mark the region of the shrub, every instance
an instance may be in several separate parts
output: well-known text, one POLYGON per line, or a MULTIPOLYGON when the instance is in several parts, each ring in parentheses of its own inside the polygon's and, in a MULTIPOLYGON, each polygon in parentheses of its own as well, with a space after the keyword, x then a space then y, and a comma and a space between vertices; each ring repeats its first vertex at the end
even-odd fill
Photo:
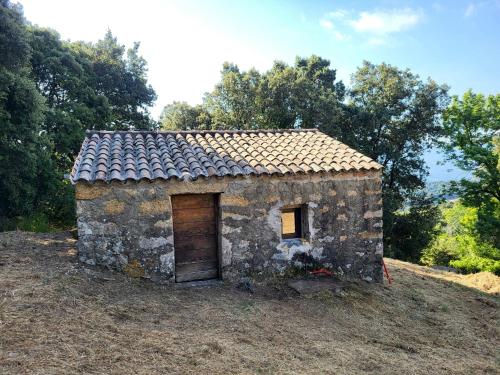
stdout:
POLYGON ((475 273, 485 271, 491 272, 495 274, 500 276, 500 261, 476 256, 467 256, 460 259, 450 261, 449 264, 452 267, 456 268, 459 272, 464 273, 475 273))
POLYGON ((42 213, 35 213, 27 217, 22 217, 18 218, 17 223, 17 229, 25 231, 38 232, 49 232, 50 228, 49 221, 46 215, 42 213))
POLYGON ((429 266, 436 265, 448 266, 449 262, 452 260, 458 259, 459 257, 456 250, 459 247, 455 238, 450 236, 445 233, 441 233, 443 234, 438 235, 431 245, 424 250, 421 257, 420 262, 425 265, 429 266))
POLYGON ((497 274, 500 272, 500 249, 493 244, 484 240, 484 238, 477 229, 478 219, 478 209, 464 206, 459 200, 455 202, 449 202, 441 206, 444 221, 438 225, 439 234, 423 252, 420 262, 428 266, 437 265, 450 266, 456 268, 463 273, 471 273, 485 271, 493 272, 497 274))

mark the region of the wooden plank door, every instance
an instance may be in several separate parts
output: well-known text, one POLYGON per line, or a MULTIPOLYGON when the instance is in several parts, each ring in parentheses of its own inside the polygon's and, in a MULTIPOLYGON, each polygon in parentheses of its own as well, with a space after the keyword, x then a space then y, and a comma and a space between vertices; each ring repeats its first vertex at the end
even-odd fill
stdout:
POLYGON ((175 259, 176 282, 210 279, 219 277, 217 234, 217 195, 213 194, 191 194, 189 195, 182 195, 172 196, 173 221, 174 237, 175 259))

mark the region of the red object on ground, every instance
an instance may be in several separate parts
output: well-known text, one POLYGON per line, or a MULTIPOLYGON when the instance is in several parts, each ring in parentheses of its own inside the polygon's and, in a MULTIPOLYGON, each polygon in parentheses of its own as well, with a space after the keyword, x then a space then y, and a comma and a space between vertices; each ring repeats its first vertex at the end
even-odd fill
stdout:
POLYGON ((384 271, 385 274, 387 278, 389 284, 392 284, 393 280, 391 276, 390 276, 384 260, 382 260, 384 271))
POLYGON ((324 268, 319 268, 321 269, 314 270, 310 272, 311 274, 316 275, 320 275, 333 276, 333 273, 330 271, 324 268))

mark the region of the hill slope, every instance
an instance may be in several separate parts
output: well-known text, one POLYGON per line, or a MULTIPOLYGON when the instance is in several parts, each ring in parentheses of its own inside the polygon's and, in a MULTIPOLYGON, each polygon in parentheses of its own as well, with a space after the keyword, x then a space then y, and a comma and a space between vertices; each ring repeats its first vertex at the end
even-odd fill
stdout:
POLYGON ((254 294, 239 291, 230 285, 186 289, 155 285, 143 280, 134 280, 117 273, 82 268, 76 261, 75 241, 66 233, 40 234, 0 233, 0 374, 65 373, 147 374, 160 373, 274 373, 397 374, 461 374, 498 373, 495 357, 498 341, 499 301, 494 292, 499 286, 499 278, 492 275, 460 276, 386 259, 395 282, 392 286, 353 284, 340 294, 322 293, 307 297, 296 294, 278 279, 266 285, 258 285, 254 294))

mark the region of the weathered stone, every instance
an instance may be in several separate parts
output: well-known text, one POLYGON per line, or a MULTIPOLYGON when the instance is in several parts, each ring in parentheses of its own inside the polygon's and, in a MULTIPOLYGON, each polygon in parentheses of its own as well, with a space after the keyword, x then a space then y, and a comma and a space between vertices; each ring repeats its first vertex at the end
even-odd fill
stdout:
POLYGON ((223 278, 239 278, 250 272, 280 272, 291 266, 301 267, 304 259, 312 259, 323 267, 333 269, 341 275, 380 282, 382 278, 382 236, 380 200, 380 180, 377 172, 319 175, 255 177, 250 176, 190 181, 146 182, 92 186, 89 193, 87 184, 82 190, 85 194, 77 194, 78 230, 79 240, 78 247, 80 260, 89 264, 95 263, 158 280, 173 280, 175 273, 175 257, 172 214, 169 196, 179 194, 220 193, 219 251, 223 278), (302 220, 303 238, 299 240, 281 240, 281 210, 288 206, 302 207, 302 220))
POLYGON ((132 260, 131 262, 126 265, 123 269, 124 272, 131 277, 135 278, 139 278, 143 276, 144 276, 145 272, 144 269, 137 260, 132 260))
POLYGON ((92 200, 100 197, 107 193, 108 189, 107 187, 100 184, 93 185, 81 184, 77 184, 75 191, 76 199, 79 200, 92 200))
POLYGON ((123 212, 125 208, 125 203, 114 199, 105 203, 104 210, 106 214, 114 215, 123 213, 123 212))
POLYGON ((364 194, 368 196, 373 195, 380 195, 383 193, 379 190, 366 190, 365 189, 364 194))
POLYGON ((380 232, 372 232, 364 231, 359 233, 360 237, 366 239, 378 238, 382 238, 382 233, 380 232))
POLYGON ((231 206, 239 206, 244 207, 248 206, 251 202, 248 200, 242 197, 238 196, 230 196, 223 194, 221 199, 221 203, 222 205, 231 206))
POLYGON ((345 287, 345 283, 340 282, 329 278, 322 278, 324 279, 296 280, 292 280, 288 282, 288 286, 293 289, 300 294, 305 295, 314 294, 319 293, 324 291, 328 291, 332 292, 336 294, 340 294, 345 287))
POLYGON ((139 213, 142 215, 159 215, 166 212, 169 208, 166 201, 164 200, 152 200, 148 201, 144 201, 139 204, 139 213))
POLYGON ((168 243, 167 239, 163 237, 151 238, 140 237, 139 242, 139 246, 144 249, 154 249, 168 244, 168 243))
POLYGON ((375 218, 379 218, 383 216, 382 210, 378 210, 376 211, 367 211, 365 212, 363 217, 366 219, 375 218))

